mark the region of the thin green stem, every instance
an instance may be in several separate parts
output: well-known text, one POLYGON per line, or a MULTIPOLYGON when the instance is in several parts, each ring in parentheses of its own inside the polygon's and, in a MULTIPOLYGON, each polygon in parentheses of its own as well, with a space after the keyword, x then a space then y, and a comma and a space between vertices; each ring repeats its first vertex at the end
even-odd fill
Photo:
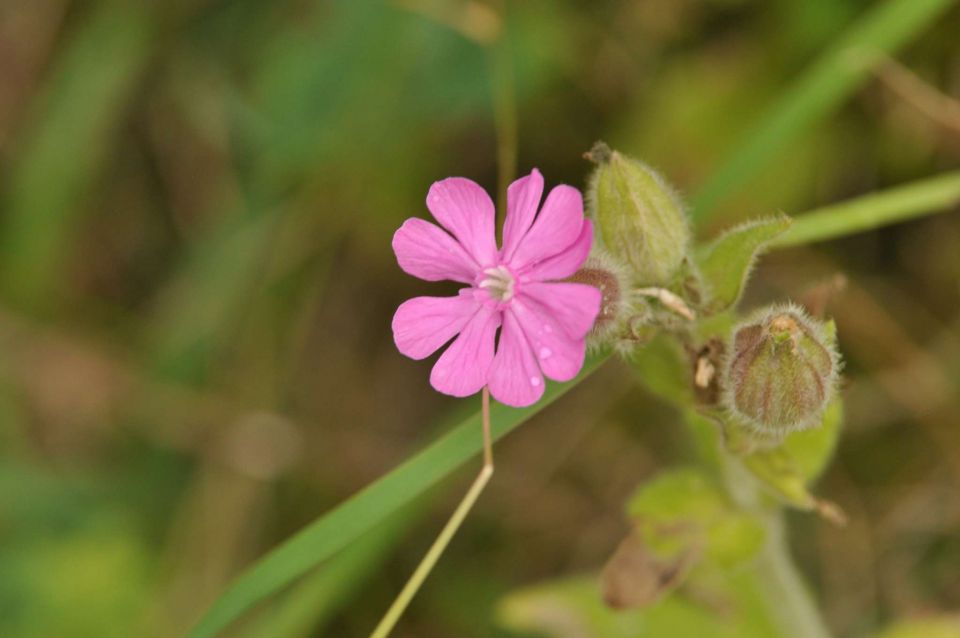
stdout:
POLYGON ((490 423, 489 391, 485 386, 482 391, 483 439, 483 451, 484 465, 468 491, 455 510, 451 517, 384 616, 369 638, 386 638, 390 633, 417 592, 438 561, 486 486, 493 474, 492 442, 490 423))
POLYGON ((506 26, 504 26, 497 40, 489 50, 491 72, 493 111, 497 144, 497 214, 502 217, 506 210, 506 193, 507 187, 516 174, 517 168, 518 128, 516 103, 515 99, 513 70, 510 57, 509 40, 506 26))
POLYGON ((781 236, 770 244, 773 248, 780 248, 801 245, 837 238, 948 210, 960 203, 960 171, 953 171, 898 187, 860 197, 811 211, 794 219, 792 226, 781 236))
POLYGON ((386 638, 395 626, 407 606, 435 565, 490 479, 493 473, 493 467, 485 465, 443 529, 419 565, 372 634, 370 638, 386 638))
POLYGON ((492 438, 490 422, 490 397, 488 388, 485 386, 482 390, 482 404, 481 409, 482 417, 483 451, 484 465, 493 468, 492 443, 492 438))

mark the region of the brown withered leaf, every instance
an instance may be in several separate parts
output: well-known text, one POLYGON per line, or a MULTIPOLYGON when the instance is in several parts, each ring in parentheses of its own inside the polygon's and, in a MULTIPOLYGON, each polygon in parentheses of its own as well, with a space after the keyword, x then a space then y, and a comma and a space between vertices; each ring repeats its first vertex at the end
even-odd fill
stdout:
POLYGON ((701 546, 697 543, 686 544, 670 555, 660 555, 647 545, 639 530, 635 528, 620 544, 605 566, 601 576, 601 587, 605 604, 614 609, 643 608, 655 602, 682 582, 701 555, 701 546))

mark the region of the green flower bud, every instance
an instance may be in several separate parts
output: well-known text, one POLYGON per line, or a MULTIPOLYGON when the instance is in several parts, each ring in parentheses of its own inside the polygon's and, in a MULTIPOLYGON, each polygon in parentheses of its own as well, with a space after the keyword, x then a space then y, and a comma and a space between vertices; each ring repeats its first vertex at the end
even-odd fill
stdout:
POLYGON ((831 339, 827 338, 821 325, 812 320, 797 306, 790 305, 769 308, 736 328, 727 350, 724 380, 724 406, 740 421, 766 434, 779 434, 812 427, 820 423, 823 411, 833 396, 840 361, 831 339))
POLYGON ((587 197, 588 205, 597 226, 601 243, 616 259, 627 266, 635 283, 648 286, 668 284, 680 267, 687 254, 691 233, 680 199, 668 183, 649 167, 642 163, 612 150, 601 141, 585 156, 598 165, 589 183, 587 197))

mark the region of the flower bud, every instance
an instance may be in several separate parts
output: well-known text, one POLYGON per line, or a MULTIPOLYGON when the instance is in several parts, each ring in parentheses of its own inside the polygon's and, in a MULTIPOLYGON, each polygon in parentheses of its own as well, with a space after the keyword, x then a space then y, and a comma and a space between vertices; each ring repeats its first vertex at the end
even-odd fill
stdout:
POLYGON ((627 284, 620 269, 608 258, 599 251, 594 250, 581 269, 571 276, 567 281, 590 285, 598 289, 602 294, 600 310, 591 331, 593 335, 605 334, 613 330, 621 323, 625 306, 624 296, 627 291, 627 284))
POLYGON ((625 356, 630 355, 639 344, 649 338, 646 334, 650 317, 649 309, 643 300, 631 295, 629 279, 624 268, 602 249, 595 247, 583 267, 570 277, 567 281, 590 285, 601 291, 602 295, 600 311, 586 340, 590 349, 602 349, 612 347, 625 356))
POLYGON ((644 164, 610 149, 601 141, 585 156, 598 165, 590 181, 587 199, 598 229, 601 242, 612 255, 627 266, 635 282, 642 285, 667 285, 681 265, 687 253, 691 233, 681 202, 673 189, 655 172, 644 164))
POLYGON ((818 424, 824 409, 832 397, 840 361, 831 339, 827 338, 821 326, 808 317, 798 306, 772 307, 736 328, 728 348, 724 381, 724 401, 728 410, 742 422, 768 435, 809 428, 818 424))

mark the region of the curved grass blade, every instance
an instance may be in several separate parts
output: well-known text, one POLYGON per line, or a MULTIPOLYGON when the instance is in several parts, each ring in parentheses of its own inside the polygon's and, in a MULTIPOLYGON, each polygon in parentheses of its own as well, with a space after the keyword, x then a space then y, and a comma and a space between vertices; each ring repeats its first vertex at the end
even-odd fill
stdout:
POLYGON ((359 592, 364 581, 370 578, 380 564, 426 509, 428 497, 424 496, 396 512, 304 577, 270 609, 241 634, 245 638, 259 638, 266 635, 275 638, 305 638, 311 635, 319 635, 338 609, 359 592))
POLYGON ((876 55, 892 53, 917 35, 952 4, 952 0, 888 0, 869 11, 808 69, 795 84, 783 93, 767 115, 751 132, 699 191, 692 201, 692 216, 697 220, 707 220, 719 202, 744 185, 792 139, 834 109, 868 78, 876 55))

